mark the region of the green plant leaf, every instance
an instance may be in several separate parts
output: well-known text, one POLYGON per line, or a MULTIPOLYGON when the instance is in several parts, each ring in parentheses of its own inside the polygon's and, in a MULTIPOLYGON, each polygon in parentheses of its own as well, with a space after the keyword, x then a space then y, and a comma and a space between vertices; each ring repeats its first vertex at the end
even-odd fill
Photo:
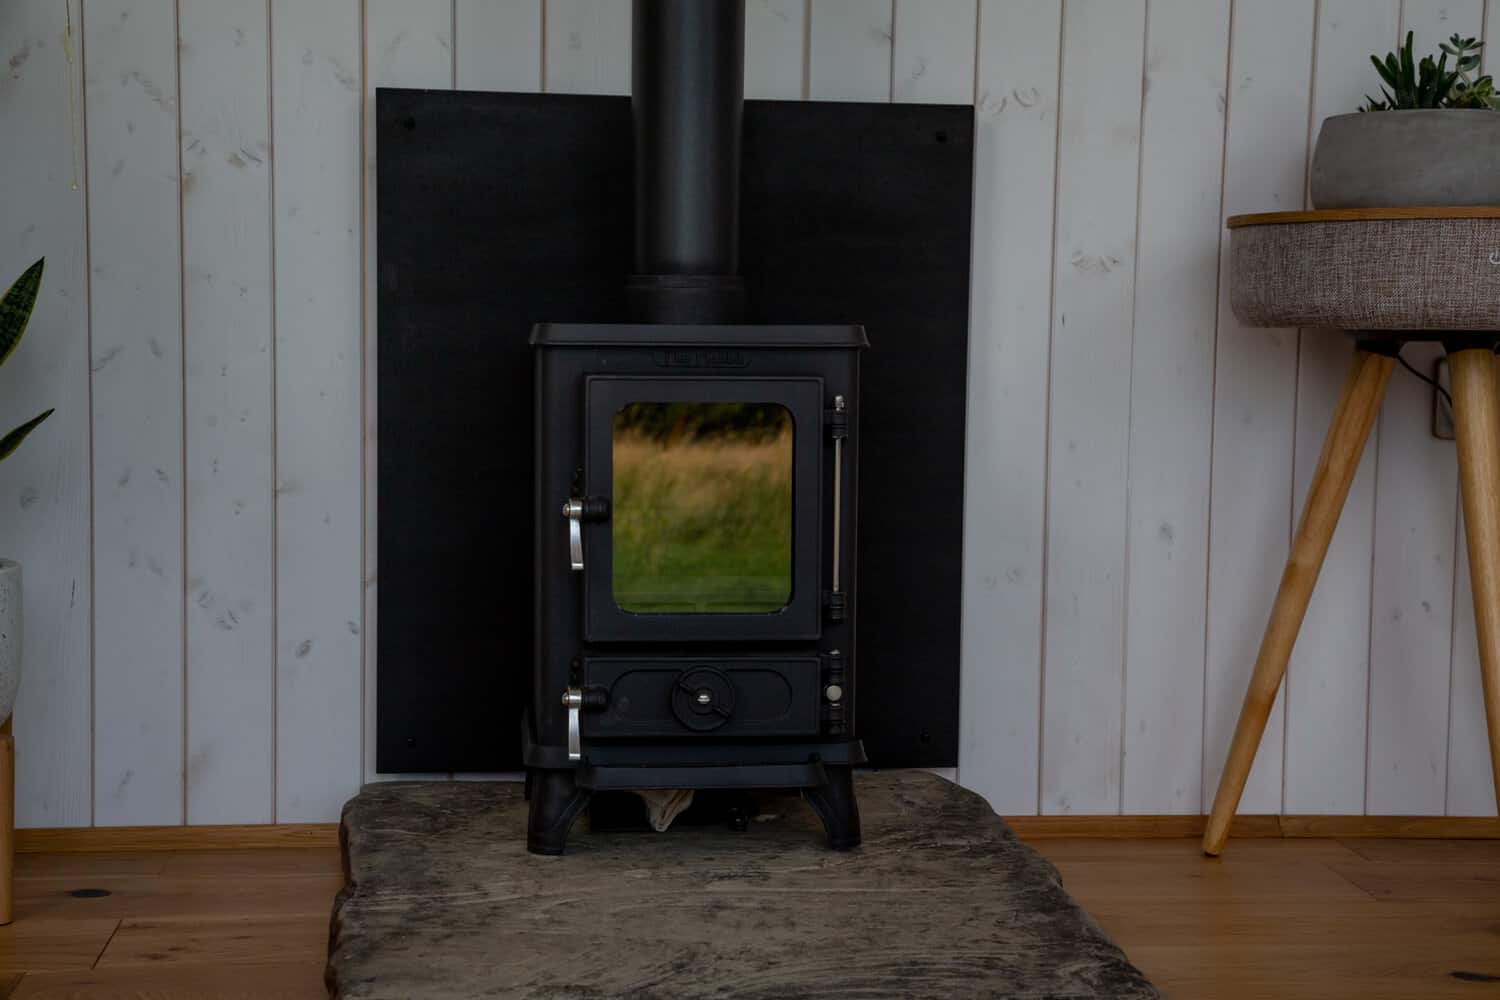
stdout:
POLYGON ((55 411, 50 408, 41 414, 11 431, 0 439, 0 460, 3 460, 11 455, 31 432, 55 411))
POLYGON ((1399 89, 1401 85, 1400 68, 1395 55, 1388 53, 1384 62, 1374 56, 1370 57, 1378 70, 1382 81, 1386 86, 1394 90, 1399 89))
POLYGON ((0 364, 4 363, 19 343, 26 328, 40 288, 45 262, 44 257, 31 265, 11 286, 0 299, 0 364))
POLYGON ((1389 86, 1395 86, 1395 77, 1388 65, 1375 55, 1371 55, 1370 60, 1375 67, 1382 81, 1389 86))
POLYGON ((1395 81, 1394 91, 1398 100, 1397 107, 1409 107, 1416 101, 1418 80, 1416 67, 1412 59, 1412 36, 1409 32, 1406 45, 1397 51, 1394 67, 1395 81))

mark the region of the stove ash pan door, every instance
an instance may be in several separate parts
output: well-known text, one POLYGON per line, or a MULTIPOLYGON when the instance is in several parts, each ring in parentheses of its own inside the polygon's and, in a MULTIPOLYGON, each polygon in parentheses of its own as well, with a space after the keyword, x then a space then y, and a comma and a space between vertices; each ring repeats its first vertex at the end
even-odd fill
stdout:
POLYGON ((584 662, 586 709, 582 722, 583 737, 590 741, 638 738, 724 737, 729 738, 816 736, 820 730, 820 661, 814 657, 587 657, 584 662))
POLYGON ((593 376, 586 383, 585 454, 579 561, 583 580, 584 639, 590 642, 806 641, 820 638, 825 480, 833 479, 833 448, 824 431, 824 383, 818 378, 685 377, 676 379, 593 376))

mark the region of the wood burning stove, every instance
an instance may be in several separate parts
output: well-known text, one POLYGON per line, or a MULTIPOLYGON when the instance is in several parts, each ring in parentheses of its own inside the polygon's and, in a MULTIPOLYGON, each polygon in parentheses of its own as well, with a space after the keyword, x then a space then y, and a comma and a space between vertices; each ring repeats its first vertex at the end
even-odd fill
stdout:
POLYGON ((620 324, 540 323, 532 334, 536 371, 535 672, 524 738, 530 805, 529 849, 561 854, 571 827, 596 790, 799 788, 823 821, 831 848, 853 848, 861 837, 850 769, 866 760, 856 733, 854 620, 860 352, 868 345, 862 326, 745 326, 738 266, 739 164, 744 5, 716 0, 635 0, 633 108, 636 127, 636 273, 628 282, 632 315, 620 324))

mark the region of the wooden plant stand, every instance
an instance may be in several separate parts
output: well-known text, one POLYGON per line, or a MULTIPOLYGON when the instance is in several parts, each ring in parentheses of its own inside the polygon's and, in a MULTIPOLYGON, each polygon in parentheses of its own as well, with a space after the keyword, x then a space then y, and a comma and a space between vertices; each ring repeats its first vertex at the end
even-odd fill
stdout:
POLYGON ((1324 560, 1401 347, 1416 340, 1442 343, 1450 357, 1460 479, 1468 544, 1491 760, 1500 796, 1500 365, 1494 355, 1500 332, 1500 207, 1477 208, 1373 209, 1273 213, 1231 217, 1231 296, 1235 315, 1251 326, 1333 328, 1346 331, 1358 346, 1319 459, 1236 726, 1203 841, 1204 853, 1217 856, 1223 847, 1324 560))

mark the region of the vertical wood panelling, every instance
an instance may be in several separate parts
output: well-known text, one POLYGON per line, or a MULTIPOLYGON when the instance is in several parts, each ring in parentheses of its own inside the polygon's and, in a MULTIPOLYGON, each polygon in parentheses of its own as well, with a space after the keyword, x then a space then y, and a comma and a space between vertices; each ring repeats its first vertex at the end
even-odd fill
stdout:
MULTIPOLYGON (((1400 371, 1390 386, 1380 420, 1379 502, 1375 541, 1375 598, 1371 637, 1368 811, 1407 814, 1441 813, 1446 803, 1453 651, 1453 608, 1458 489, 1455 445, 1432 437, 1430 431, 1431 389, 1400 371)), ((1406 0, 1402 3, 1400 37, 1413 30, 1418 52, 1430 52, 1451 35, 1481 36, 1484 0, 1406 0)), ((1437 345, 1411 345, 1402 353, 1420 371, 1431 372, 1442 351, 1437 345)))
MULTIPOLYGON (((1483 704, 1478 658, 1475 614, 1464 523, 1460 506, 1457 517, 1453 611, 1454 624, 1450 676, 1450 702, 1445 807, 1447 815, 1496 815, 1494 779, 1487 740, 1487 721, 1483 704)), ((1483 72, 1494 74, 1500 66, 1500 0, 1486 0, 1483 15, 1483 72)))
MULTIPOLYGON (((1237 321, 1228 307, 1228 243, 1225 239, 1221 260, 1215 386, 1204 717, 1204 803, 1211 802, 1289 546, 1292 504, 1293 445, 1298 337, 1295 330, 1248 329, 1237 321)), ((1232 21, 1223 208, 1226 214, 1300 208, 1304 199, 1314 0, 1262 0, 1235 5, 1232 21)), ((1241 803, 1242 812, 1278 812, 1282 804, 1284 689, 1273 710, 1241 803)))
POLYGON ((181 0, 179 8, 183 212, 187 609, 187 822, 192 823, 270 822, 274 814, 274 490, 271 325, 271 175, 267 0, 181 0))
POLYGON ((1145 13, 1145 1, 1071 0, 1064 7, 1057 185, 1049 447, 1044 697, 1042 719, 1041 808, 1044 813, 1112 813, 1119 809, 1125 582, 1125 511, 1131 388, 1131 350, 1145 13))
MULTIPOLYGON (((1487 722, 1483 708, 1470 570, 1461 508, 1457 510, 1455 538, 1455 575, 1452 604, 1453 629, 1451 654, 1449 714, 1444 808, 1447 815, 1496 815, 1495 789, 1487 741, 1487 722)), ((1493 74, 1500 63, 1494 50, 1500 47, 1500 0, 1486 0, 1483 12, 1484 72, 1493 74)), ((1408 2, 1407 18, 1413 19, 1425 16, 1420 7, 1408 2)))
MULTIPOLYGON (((376 190, 377 147, 375 121, 377 87, 451 88, 453 79, 452 0, 365 0, 364 249, 364 473, 365 549, 364 572, 364 756, 366 781, 376 778, 375 742, 377 601, 377 471, 378 465, 377 418, 377 341, 376 268, 378 253, 376 190)), ((562 6, 556 0, 548 8, 562 6)))
POLYGON ((893 0, 809 0, 809 31, 808 89, 811 99, 830 101, 880 101, 889 99, 891 91, 891 68, 894 21, 893 0))
MULTIPOLYGON (((1287 680, 1285 808, 1321 813, 1360 813, 1364 804, 1375 477, 1379 432, 1372 434, 1350 492, 1289 666, 1287 680)), ((1320 0, 1309 138, 1315 140, 1323 117, 1355 110, 1374 73, 1368 58, 1372 52, 1385 52, 1395 37, 1400 0, 1320 0)), ((1352 344, 1336 330, 1304 330, 1300 343, 1295 441, 1294 500, 1300 505, 1306 495, 1352 358, 1352 344)))
POLYGON ((86 7, 85 40, 91 276, 95 613, 94 731, 95 735, 94 819, 99 825, 172 824, 184 819, 184 605, 183 406, 177 38, 174 5, 146 0, 97 0, 86 7))
POLYGON ((456 81, 459 89, 505 91, 537 91, 541 88, 542 26, 542 0, 455 0, 456 34, 456 81))
POLYGON ((547 0, 546 7, 544 90, 550 92, 563 93, 629 94, 631 78, 631 4, 610 0, 547 0))
POLYGON ((892 96, 895 101, 927 103, 971 103, 974 93, 975 26, 976 0, 906 0, 895 4, 892 96))
POLYGON ((959 778, 1004 814, 1031 814, 1037 810, 1048 379, 1052 270, 1049 249, 1052 238, 1062 0, 984 0, 980 16, 970 340, 968 377, 959 778))
POLYGON ((1414 52, 1418 55, 1437 52, 1439 44, 1456 33, 1464 37, 1482 37, 1484 33, 1485 0, 1402 0, 1400 19, 1400 39, 1404 40, 1407 31, 1415 32, 1414 52))
POLYGON ((276 659, 276 817, 279 822, 327 821, 359 787, 361 776, 361 501, 360 422, 361 356, 360 189, 361 73, 360 0, 271 0, 271 75, 273 83, 276 418, 277 636, 276 659))
POLYGON ((805 81, 807 0, 746 0, 745 72, 744 83, 745 96, 749 99, 798 99, 804 96, 805 81))
POLYGON ((7 0, 0 8, 0 131, 9 138, 0 168, 0 286, 6 287, 37 258, 47 258, 43 284, 25 338, 0 371, 0 422, 7 430, 49 408, 56 410, 0 468, 0 554, 22 563, 24 588, 24 671, 13 722, 17 740, 16 819, 21 826, 73 826, 89 824, 92 808, 90 628, 88 298, 82 137, 81 12, 77 0, 7 0), (62 39, 69 12, 74 26, 74 56, 70 62, 62 39), (79 107, 70 108, 70 87, 79 107))
MULTIPOLYGON (((620 0, 112 0, 77 1, 80 187, 73 191, 62 3, 14 0, 0 6, 0 127, 17 140, 0 165, 1 282, 44 253, 49 267, 30 336, 0 375, 1 418, 15 422, 51 404, 58 412, 0 470, 0 552, 26 564, 28 669, 17 712, 21 824, 327 821, 376 766, 376 86, 629 93, 630 5, 620 0)), ((1196 813, 1212 794, 1300 505, 1351 349, 1328 331, 1246 330, 1230 314, 1221 214, 1302 207, 1309 146, 1323 116, 1351 110, 1376 83, 1367 61, 1410 26, 1425 51, 1455 32, 1500 38, 1500 0, 977 0, 795 0, 747 0, 746 94, 754 98, 976 102, 976 154, 959 777, 1004 812, 1196 813)), ((1241 811, 1495 814, 1452 446, 1428 436, 1429 389, 1398 372, 1332 548, 1241 811)), ((1412 347, 1407 356, 1426 369, 1436 351, 1412 347)))
POLYGON ((1183 751, 1201 743, 1210 463, 1224 114, 1230 0, 1154 0, 1148 6, 1129 450, 1129 497, 1126 638, 1121 809, 1127 813, 1200 813, 1201 755, 1183 751))
MULTIPOLYGON (((1431 433, 1432 389, 1398 369, 1391 382, 1380 418, 1378 501, 1375 538, 1375 585, 1371 634, 1368 769, 1366 811, 1379 814, 1442 814, 1446 795, 1457 512, 1457 464, 1454 443, 1436 440, 1431 433)), ((1440 349, 1414 345, 1403 353, 1420 370, 1431 372, 1440 349)))

